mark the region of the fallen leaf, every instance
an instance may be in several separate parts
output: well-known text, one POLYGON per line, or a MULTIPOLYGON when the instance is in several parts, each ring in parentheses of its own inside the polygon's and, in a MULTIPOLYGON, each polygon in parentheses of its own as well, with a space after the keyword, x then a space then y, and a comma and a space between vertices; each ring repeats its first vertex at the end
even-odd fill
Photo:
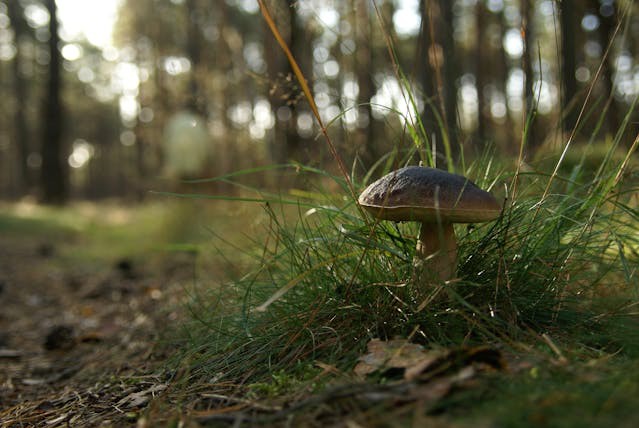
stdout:
POLYGON ((320 361, 315 361, 315 365, 323 370, 322 374, 328 373, 337 374, 341 374, 341 371, 335 366, 330 364, 324 363, 320 361))
POLYGON ((129 409, 130 408, 140 407, 147 403, 155 394, 164 390, 169 386, 166 384, 156 384, 145 390, 132 393, 118 401, 115 407, 125 408, 129 409))
POLYGON ((426 367, 442 354, 438 351, 427 351, 420 345, 409 342, 403 339, 384 341, 377 339, 372 339, 367 346, 368 353, 359 358, 359 362, 354 369, 355 373, 361 376, 367 375, 376 371, 382 371, 390 369, 405 369, 417 367, 426 367))
POLYGON ((449 349, 433 350, 428 350, 417 344, 412 343, 402 339, 387 341, 382 341, 378 339, 372 339, 367 346, 367 353, 359 358, 359 362, 353 370, 357 375, 364 376, 377 371, 382 372, 391 369, 403 369, 405 380, 413 380, 425 373, 438 370, 443 373, 461 369, 478 364, 482 365, 491 369, 502 370, 506 368, 506 363, 500 351, 489 346, 467 347, 461 347, 449 349))

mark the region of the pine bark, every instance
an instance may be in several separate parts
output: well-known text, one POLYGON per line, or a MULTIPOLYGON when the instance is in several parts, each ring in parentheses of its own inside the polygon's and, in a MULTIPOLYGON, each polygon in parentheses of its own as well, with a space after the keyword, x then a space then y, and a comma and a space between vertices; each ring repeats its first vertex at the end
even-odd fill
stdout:
POLYGON ((50 59, 48 70, 48 76, 42 113, 42 136, 41 145, 42 165, 40 179, 40 183, 42 191, 42 202, 61 205, 68 199, 68 166, 62 138, 64 116, 61 95, 62 88, 61 67, 61 54, 58 46, 60 42, 58 31, 57 9, 55 0, 46 0, 45 5, 50 15, 49 28, 50 37, 48 42, 50 59))
POLYGON ((17 149, 18 161, 18 172, 20 180, 19 186, 20 193, 28 192, 34 186, 34 180, 28 165, 28 157, 31 150, 29 146, 30 134, 27 126, 26 105, 28 83, 21 70, 22 52, 20 43, 27 31, 27 24, 24 17, 24 12, 18 1, 8 1, 8 12, 14 34, 15 45, 17 51, 12 63, 13 85, 13 92, 15 109, 13 113, 13 140, 17 149))
POLYGON ((575 37, 576 27, 574 5, 574 0, 563 0, 559 3, 560 8, 561 44, 561 71, 562 89, 561 104, 563 117, 562 124, 562 128, 566 133, 570 133, 576 124, 577 116, 576 96, 577 94, 577 84, 575 75, 576 65, 576 42, 575 37))

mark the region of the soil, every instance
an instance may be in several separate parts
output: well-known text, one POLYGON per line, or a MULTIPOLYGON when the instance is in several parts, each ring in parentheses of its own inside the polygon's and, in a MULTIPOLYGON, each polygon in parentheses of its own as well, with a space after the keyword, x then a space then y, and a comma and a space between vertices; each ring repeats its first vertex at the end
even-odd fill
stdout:
MULTIPOLYGON (((148 413, 149 402, 168 388, 170 374, 166 368, 166 357, 156 346, 159 331, 180 316, 175 310, 184 286, 191 278, 193 260, 185 253, 182 258, 172 255, 170 264, 162 258, 133 260, 126 258, 83 264, 61 255, 57 244, 37 239, 0 236, 0 381, 0 426, 119 426, 133 424, 144 426, 143 411, 148 413)), ((64 245, 82 245, 68 241, 64 245)))

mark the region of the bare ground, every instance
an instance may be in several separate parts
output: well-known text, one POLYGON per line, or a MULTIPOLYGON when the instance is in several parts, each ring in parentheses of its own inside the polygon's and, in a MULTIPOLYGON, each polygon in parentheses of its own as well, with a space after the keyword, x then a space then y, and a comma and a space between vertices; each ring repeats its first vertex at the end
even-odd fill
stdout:
POLYGON ((4 427, 19 426, 83 426, 135 424, 140 418, 140 410, 145 408, 153 398, 167 389, 169 375, 164 369, 165 356, 156 351, 157 333, 179 316, 168 308, 174 307, 183 284, 189 281, 190 261, 188 257, 175 259, 169 264, 163 260, 143 260, 118 259, 82 266, 60 256, 56 244, 42 240, 0 237, 0 378, 0 425, 4 427))

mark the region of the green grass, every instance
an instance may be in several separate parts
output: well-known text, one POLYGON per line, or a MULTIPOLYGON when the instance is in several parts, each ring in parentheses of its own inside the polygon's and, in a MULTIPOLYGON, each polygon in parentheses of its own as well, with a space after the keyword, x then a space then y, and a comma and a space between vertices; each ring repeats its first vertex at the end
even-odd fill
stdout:
POLYGON ((488 422, 490 426, 510 427, 533 426, 572 427, 596 426, 600 427, 613 426, 633 427, 639 423, 636 407, 639 388, 638 361, 627 360, 611 364, 602 362, 576 368, 556 367, 531 368, 525 373, 492 378, 479 388, 457 396, 440 404, 439 411, 447 411, 464 425, 475 426, 483 421, 488 422))
POLYGON ((22 208, 18 209, 5 205, 0 208, 0 232, 5 237, 10 237, 17 238, 25 235, 40 236, 49 236, 53 238, 62 238, 66 236, 72 235, 77 231, 77 227, 59 216, 51 215, 38 207, 22 208))
MULTIPOLYGON (((241 185, 241 177, 266 171, 250 170, 219 178, 226 183, 236 184, 247 195, 230 199, 261 204, 269 220, 264 240, 257 239, 241 256, 252 261, 253 269, 239 273, 231 281, 194 288, 189 303, 191 318, 169 342, 180 350, 172 364, 183 369, 182 382, 191 385, 211 379, 237 385, 236 394, 250 393, 265 398, 293 393, 295 389, 317 391, 333 383, 329 380, 317 385, 313 380, 320 366, 329 366, 342 373, 341 382, 358 381, 351 372, 369 340, 402 337, 431 348, 487 344, 521 358, 537 359, 543 372, 557 360, 571 363, 554 379, 531 383, 522 375, 504 375, 496 379, 513 385, 511 390, 495 388, 485 396, 486 408, 466 400, 481 415, 503 393, 524 407, 529 395, 549 393, 554 387, 577 388, 580 394, 588 394, 589 383, 565 383, 572 370, 583 370, 587 360, 609 357, 612 375, 621 377, 619 360, 638 358, 639 338, 634 307, 639 295, 639 283, 635 267, 639 258, 639 237, 635 232, 639 216, 631 157, 638 143, 623 151, 620 142, 634 108, 634 104, 617 135, 606 144, 606 150, 569 146, 551 162, 546 158, 525 168, 511 171, 506 160, 487 154, 473 161, 467 159, 456 169, 505 200, 502 217, 489 224, 456 226, 459 248, 458 278, 446 286, 447 297, 422 306, 424 296, 415 292, 410 281, 418 225, 374 221, 357 208, 356 195, 373 177, 410 162, 420 150, 418 125, 407 124, 417 144, 407 151, 396 150, 379 161, 363 179, 357 176, 334 176, 323 170, 290 165, 306 188, 283 195, 241 185)), ((503 407, 504 415, 491 415, 507 424, 522 411, 515 404, 503 407)), ((542 407, 541 414, 553 418, 555 406, 542 407)), ((225 196, 182 195, 190 198, 221 199, 225 196)), ((589 400, 599 403, 602 396, 590 395, 589 400)), ((602 379, 601 389, 615 384, 602 379)))
MULTIPOLYGON (((633 175, 618 181, 625 157, 619 157, 593 176, 555 177, 548 188, 550 172, 521 173, 515 200, 506 200, 504 214, 495 222, 479 225, 459 225, 456 229, 459 245, 459 279, 448 285, 448 299, 434 301, 421 311, 410 281, 418 225, 379 221, 362 216, 341 177, 331 177, 332 183, 326 183, 327 173, 291 165, 308 177, 305 190, 278 195, 255 189, 267 219, 264 236, 247 247, 235 249, 253 269, 235 270, 235 277, 221 283, 203 279, 193 288, 188 304, 191 318, 168 338, 170 346, 178 350, 170 364, 180 369, 178 379, 185 388, 206 384, 233 385, 231 394, 282 403, 330 390, 337 384, 361 382, 352 371, 370 339, 407 338, 428 348, 487 345, 505 352, 510 360, 530 362, 531 369, 494 374, 424 410, 464 425, 483 419, 496 426, 577 426, 584 420, 590 427, 634 419, 636 378, 624 374, 639 364, 639 318, 636 313, 639 284, 635 267, 639 259, 638 211, 633 175), (335 367, 334 374, 323 373, 321 367, 335 367), (343 195, 326 189, 344 188, 343 195)), ((487 176, 472 175, 472 171, 488 171, 484 165, 470 164, 471 179, 499 195, 503 184, 510 190, 513 175, 494 167, 487 176)), ((383 375, 367 380, 373 383, 390 381, 383 375)), ((353 179, 358 190, 367 184, 353 179)), ((410 425, 410 415, 399 418, 410 425)), ((304 421, 303 411, 295 419, 304 421)))
POLYGON ((202 254, 212 239, 208 229, 212 220, 223 227, 220 236, 237 241, 241 239, 241 232, 251 230, 254 226, 251 222, 251 214, 245 208, 227 205, 221 202, 212 207, 210 203, 205 207, 197 204, 163 200, 140 204, 128 204, 111 202, 91 203, 75 203, 65 207, 52 207, 23 202, 15 204, 5 204, 0 207, 0 233, 8 246, 13 242, 28 242, 32 245, 49 245, 54 247, 57 255, 72 265, 90 265, 95 262, 111 261, 122 258, 144 258, 152 254, 159 255, 180 252, 194 252, 202 254))
MULTIPOLYGON (((448 141, 443 141, 446 167, 466 175, 479 185, 506 199, 502 216, 490 224, 456 226, 459 249, 458 279, 446 285, 447 296, 422 307, 423 296, 413 290, 410 281, 418 225, 374 221, 357 208, 356 195, 374 177, 418 159, 432 165, 428 135, 417 114, 401 119, 413 143, 407 151, 399 148, 377 162, 366 174, 347 175, 320 117, 316 117, 342 175, 334 177, 325 171, 291 164, 308 188, 293 194, 280 195, 240 185, 241 176, 265 171, 251 170, 219 178, 226 183, 236 183, 248 196, 233 199, 259 203, 269 218, 264 240, 256 239, 253 247, 242 251, 254 268, 237 274, 233 280, 194 287, 188 303, 191 317, 168 341, 180 350, 171 364, 182 369, 180 381, 187 385, 208 384, 233 385, 232 394, 271 399, 315 393, 335 383, 359 382, 352 371, 370 339, 407 338, 428 348, 487 345, 503 351, 512 361, 532 364, 529 369, 498 373, 481 380, 474 389, 453 394, 427 410, 464 425, 483 419, 490 426, 562 426, 615 425, 634 414, 637 378, 624 374, 639 365, 639 323, 635 308, 639 294, 636 266, 639 259, 639 236, 635 231, 639 219, 632 156, 638 142, 625 150, 621 140, 636 109, 636 103, 629 109, 617 134, 600 143, 599 121, 587 146, 578 146, 569 137, 560 153, 523 165, 524 145, 516 165, 489 151, 475 160, 462 158, 454 165, 448 141), (317 384, 319 367, 333 367, 333 373, 317 384)), ((413 110, 417 111, 409 80, 397 66, 397 77, 413 110)), ((295 72, 312 108, 315 103, 300 71, 295 72)), ((531 110, 525 119, 524 142, 535 113, 531 110)), ((225 196, 182 195, 190 198, 221 199, 225 196)), ((273 34, 279 33, 263 10, 273 34)), ((395 61, 392 43, 388 38, 391 61, 395 61)), ((380 376, 368 382, 388 382, 380 376)))
MULTIPOLYGON (((455 399, 499 425, 537 425, 538 421, 563 419, 568 427, 578 419, 560 411, 576 408, 582 400, 602 410, 623 370, 639 358, 639 325, 635 310, 639 289, 636 267, 639 257, 639 237, 635 231, 639 218, 632 155, 639 141, 624 151, 620 142, 636 105, 625 116, 624 125, 601 151, 592 143, 584 148, 567 143, 563 153, 512 171, 507 160, 488 154, 473 161, 467 159, 456 169, 505 200, 502 217, 488 224, 455 226, 459 247, 458 279, 446 285, 446 297, 423 306, 424 296, 414 290, 410 281, 418 225, 378 222, 364 214, 356 204, 357 193, 374 177, 411 162, 420 150, 418 126, 407 124, 416 140, 415 148, 392 151, 363 176, 334 176, 325 171, 293 164, 288 167, 306 187, 283 195, 241 185, 242 176, 269 171, 251 169, 218 179, 238 186, 244 195, 230 200, 259 203, 268 219, 265 237, 240 251, 253 267, 228 281, 193 288, 188 305, 192 319, 170 338, 170 345, 179 349, 172 366, 181 368, 183 384, 192 385, 212 380, 237 386, 234 394, 249 394, 257 399, 320 391, 335 382, 358 382, 352 371, 370 339, 407 338, 428 348, 487 345, 503 350, 517 359, 539 360, 537 370, 560 373, 552 377, 531 380, 521 373, 496 376, 493 382, 506 382, 508 389, 484 383, 469 400, 461 393, 428 411, 449 413, 455 420, 464 421, 454 410, 455 399), (573 371, 584 372, 593 359, 608 359, 610 364, 602 363, 610 375, 592 384, 578 379, 568 382, 573 371), (317 384, 318 368, 329 365, 338 373, 317 384), (547 405, 543 398, 557 388, 560 405, 547 405), (543 403, 525 414, 526 405, 537 398, 543 403), (496 406, 503 395, 511 405, 496 406), (557 360, 566 366, 551 369, 557 360), (601 394, 589 394, 598 387, 601 394)), ((594 421, 621 420, 602 411, 591 415, 594 421)), ((616 402, 625 412, 633 408, 633 398, 616 402)), ((189 198, 221 199, 225 196, 182 195, 189 198)))
MULTIPOLYGON (((618 164, 600 175, 599 179, 579 186, 573 181, 555 179, 547 198, 539 200, 547 176, 539 174, 521 175, 519 185, 522 190, 512 205, 509 201, 502 217, 492 224, 457 227, 460 250, 459 280, 449 288, 452 298, 417 311, 420 301, 412 301, 410 286, 402 287, 409 280, 417 230, 415 225, 373 221, 361 216, 351 198, 339 198, 320 188, 311 189, 314 199, 300 200, 296 216, 285 215, 272 194, 265 209, 270 219, 268 237, 259 250, 251 253, 256 269, 231 282, 196 290, 191 303, 193 321, 182 332, 181 343, 195 379, 221 373, 229 380, 242 374, 248 382, 262 382, 277 371, 298 369, 301 361, 308 366, 319 360, 349 372, 370 338, 408 337, 427 345, 448 346, 458 344, 498 343, 510 346, 547 331, 574 345, 582 341, 597 350, 629 352, 639 344, 635 334, 616 338, 604 332, 613 327, 631 333, 610 320, 625 319, 624 308, 636 298, 637 280, 632 264, 637 262, 636 212, 617 193, 622 187, 603 186, 618 172, 618 164), (569 329, 573 337, 562 334, 569 329)), ((480 184, 491 183, 494 177, 475 177, 480 184)), ((335 183, 345 189, 345 182, 334 176, 335 183)), ((509 176, 503 175, 496 180, 509 182, 509 176)))

